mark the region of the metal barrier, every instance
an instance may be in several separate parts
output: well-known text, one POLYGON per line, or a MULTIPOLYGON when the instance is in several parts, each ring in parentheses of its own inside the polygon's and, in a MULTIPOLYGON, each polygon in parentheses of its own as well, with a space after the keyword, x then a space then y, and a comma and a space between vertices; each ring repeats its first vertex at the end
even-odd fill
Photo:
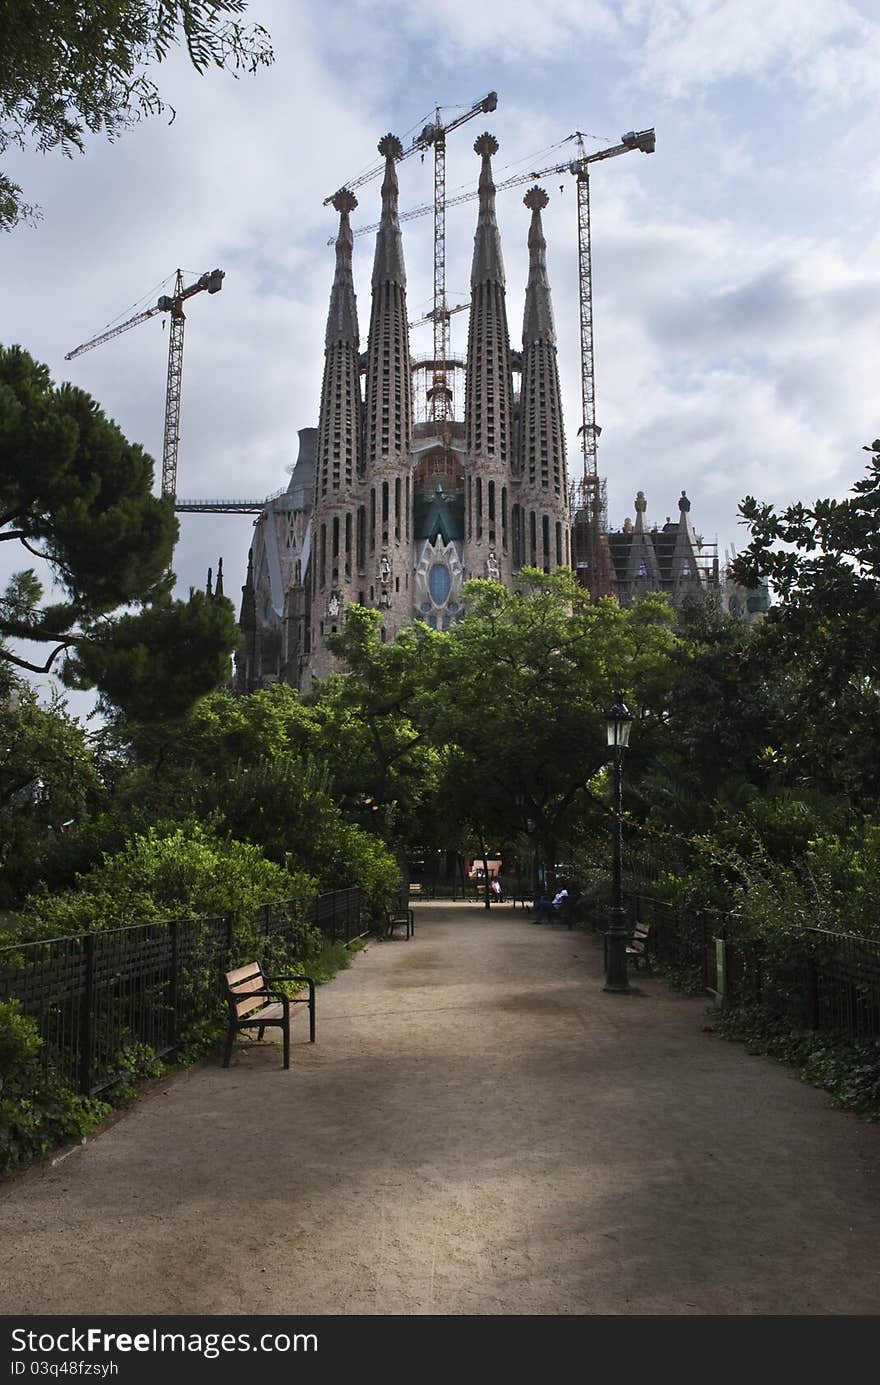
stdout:
MULTIPOLYGON (((239 943, 231 916, 157 922, 0 948, 0 1000, 17 999, 23 1013, 35 1021, 44 1043, 43 1060, 81 1093, 92 1096, 117 1081, 126 1064, 126 1051, 145 1044, 162 1058, 175 1050, 188 1024, 225 1004, 224 973, 238 961, 238 950, 253 943, 239 943)), ((329 941, 349 943, 361 934, 363 892, 357 888, 321 894, 310 907, 301 901, 281 901, 261 906, 253 922, 264 949, 271 957, 272 948, 299 943, 309 922, 313 922, 329 941)))
POLYGON ((633 891, 625 897, 631 927, 638 921, 652 925, 647 950, 660 963, 701 965, 706 992, 728 1002, 758 1004, 797 1027, 823 1030, 856 1039, 880 1038, 880 941, 847 933, 811 928, 779 940, 779 944, 749 935, 739 912, 714 909, 695 910, 678 907, 633 891))

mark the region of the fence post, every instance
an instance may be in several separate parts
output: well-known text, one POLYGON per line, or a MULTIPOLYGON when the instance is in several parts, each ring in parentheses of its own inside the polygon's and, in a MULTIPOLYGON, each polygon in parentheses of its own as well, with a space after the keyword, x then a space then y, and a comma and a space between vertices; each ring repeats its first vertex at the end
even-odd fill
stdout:
POLYGON ((179 922, 176 918, 169 922, 170 952, 170 965, 169 1002, 171 1013, 171 1028, 170 1041, 176 1047, 180 1026, 179 1003, 179 978, 180 968, 179 945, 179 922))
POLYGON ((85 934, 83 952, 85 967, 82 1006, 80 1017, 80 1042, 79 1085, 81 1094, 87 1096, 91 1093, 93 1070, 93 1052, 95 1036, 95 933, 85 934))

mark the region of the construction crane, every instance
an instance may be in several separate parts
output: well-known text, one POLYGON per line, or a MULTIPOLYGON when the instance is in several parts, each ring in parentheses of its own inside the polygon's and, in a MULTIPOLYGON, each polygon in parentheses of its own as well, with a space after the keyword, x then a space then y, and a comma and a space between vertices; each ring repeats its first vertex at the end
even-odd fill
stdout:
POLYGON ((613 572, 607 533, 607 518, 604 485, 598 473, 597 442, 600 430, 596 423, 592 289, 589 164, 636 150, 652 154, 655 149, 655 131, 651 129, 622 135, 619 145, 585 155, 582 132, 577 132, 579 157, 569 165, 569 171, 577 178, 577 189, 582 426, 579 431, 582 448, 582 473, 572 512, 575 568, 579 581, 587 587, 593 600, 613 595, 613 572), (578 509, 585 518, 578 523, 578 509))
MULTIPOLYGON (((434 211, 434 307, 429 317, 433 324, 434 346, 432 369, 433 373, 432 384, 428 392, 432 419, 441 423, 447 419, 451 410, 452 395, 447 376, 447 363, 449 356, 449 314, 446 308, 446 256, 445 233, 446 193, 446 137, 478 114, 489 114, 497 108, 497 92, 492 91, 460 115, 444 124, 441 117, 444 108, 436 107, 433 121, 429 121, 404 152, 403 160, 416 153, 424 153, 434 148, 434 200, 424 209, 434 211)), ((347 189, 352 190, 377 177, 382 170, 380 165, 346 184, 347 189)), ((334 194, 324 200, 324 206, 332 201, 334 194)))
MULTIPOLYGON (((435 310, 431 310, 421 318, 408 324, 409 329, 413 330, 430 322, 432 323, 436 321, 436 314, 435 310)), ((469 302, 445 310, 445 316, 447 319, 454 315, 466 311, 471 307, 469 302)))
POLYGON ((184 302, 202 290, 214 295, 221 290, 225 272, 218 268, 202 274, 197 281, 185 288, 182 271, 177 269, 174 294, 160 296, 156 305, 105 331, 67 353, 65 359, 70 360, 129 330, 159 313, 171 313, 162 466, 161 495, 176 497, 185 316, 183 309, 184 302))
POLYGON ((480 113, 491 113, 497 108, 497 93, 491 92, 466 112, 444 126, 441 121, 441 107, 436 108, 434 122, 427 124, 413 142, 413 147, 423 150, 433 147, 434 155, 434 304, 432 313, 434 344, 432 385, 428 393, 432 420, 443 424, 451 412, 452 392, 447 379, 447 364, 450 338, 449 317, 446 306, 446 136, 480 113))
MULTIPOLYGON (((652 154, 655 149, 655 130, 651 129, 623 134, 618 144, 587 155, 584 150, 584 134, 578 131, 568 138, 578 142, 578 156, 575 160, 534 171, 514 175, 496 185, 497 192, 532 181, 567 172, 577 177, 577 188, 582 425, 578 431, 581 440, 583 467, 575 501, 573 520, 578 510, 587 516, 587 525, 575 523, 576 540, 575 566, 581 581, 595 598, 612 593, 611 561, 607 541, 604 491, 598 475, 597 440, 600 430, 596 424, 592 294, 589 168, 591 164, 637 150, 652 154)), ((434 204, 426 203, 401 213, 401 222, 430 213, 434 204)), ((447 199, 446 208, 478 198, 478 190, 471 190, 447 199)), ((431 315, 437 328, 438 307, 446 325, 450 314, 437 302, 435 288, 435 308, 431 315)), ((376 229, 376 225, 358 228, 356 235, 366 234, 376 229)))

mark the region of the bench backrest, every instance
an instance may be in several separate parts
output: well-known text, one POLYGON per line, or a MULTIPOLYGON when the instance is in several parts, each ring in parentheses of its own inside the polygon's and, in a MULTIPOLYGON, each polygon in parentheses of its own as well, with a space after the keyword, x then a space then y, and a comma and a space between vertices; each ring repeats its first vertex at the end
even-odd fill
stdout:
POLYGON ((268 997, 268 985, 259 962, 252 962, 226 973, 229 1003, 236 1018, 241 1018, 264 1005, 268 997))
POLYGON ((632 937, 632 946, 636 949, 642 951, 645 949, 651 929, 651 924, 637 921, 635 924, 632 937))

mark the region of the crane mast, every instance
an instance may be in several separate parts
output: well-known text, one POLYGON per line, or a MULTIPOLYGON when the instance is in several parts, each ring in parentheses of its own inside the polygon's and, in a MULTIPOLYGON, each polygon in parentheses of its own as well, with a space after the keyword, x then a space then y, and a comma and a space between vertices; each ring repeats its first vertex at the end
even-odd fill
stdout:
POLYGON ((185 318, 183 304, 187 299, 204 290, 211 295, 221 290, 225 272, 218 269, 203 274, 194 283, 184 288, 183 272, 179 268, 176 272, 174 294, 161 296, 155 305, 80 345, 65 355, 65 359, 70 360, 129 330, 157 314, 166 312, 170 314, 169 347, 162 466, 161 495, 176 497, 185 318))
MULTIPOLYGON (((598 473, 597 438, 598 430, 595 417, 595 394, 589 173, 585 162, 577 173, 579 321, 580 335, 582 424, 580 430, 582 453, 582 473, 572 514, 575 570, 594 600, 613 594, 612 562, 607 537, 607 519, 604 492, 598 473), (577 508, 585 513, 586 530, 577 523, 577 508)), ((583 144, 580 138, 579 147, 583 160, 583 144)))
MULTIPOLYGON (((446 137, 452 132, 480 113, 489 114, 497 108, 497 93, 492 91, 461 114, 444 125, 441 119, 442 107, 435 107, 433 123, 428 122, 404 152, 401 161, 418 152, 424 153, 433 147, 434 157, 434 200, 401 220, 433 210, 434 218, 434 272, 432 321, 434 342, 432 384, 428 392, 432 420, 442 424, 451 415, 452 391, 449 385, 447 364, 450 352, 449 314, 446 303, 446 239, 445 232, 446 200, 446 137)), ((346 189, 353 190, 378 177, 382 169, 378 166, 345 183, 346 189)), ((370 227, 354 232, 355 236, 379 229, 377 223, 370 227)), ((329 205, 336 193, 325 199, 323 205, 329 205)))
POLYGON ((434 224, 434 299, 432 312, 434 345, 433 360, 433 379, 428 395, 432 420, 441 424, 447 420, 451 412, 452 394, 447 373, 450 345, 449 316, 446 297, 446 136, 480 113, 489 114, 497 108, 497 93, 490 92, 466 112, 444 126, 441 121, 441 107, 436 108, 434 124, 428 124, 414 141, 412 148, 424 150, 434 146, 434 198, 433 202, 434 224))

